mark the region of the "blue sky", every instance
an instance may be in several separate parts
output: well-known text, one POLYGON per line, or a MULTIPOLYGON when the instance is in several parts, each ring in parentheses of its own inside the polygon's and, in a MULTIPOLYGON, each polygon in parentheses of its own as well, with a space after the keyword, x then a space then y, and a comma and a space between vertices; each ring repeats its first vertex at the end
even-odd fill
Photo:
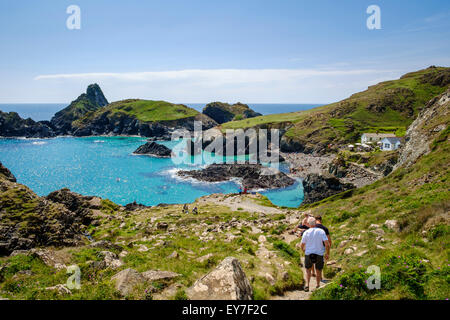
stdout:
POLYGON ((369 1, 359 0, 269 1, 257 0, 197 1, 175 1, 45 0, 35 1, 0 0, 0 103, 27 102, 70 102, 92 82, 98 82, 110 101, 128 98, 162 99, 174 102, 207 102, 215 100, 261 103, 321 103, 337 101, 380 81, 399 77, 404 73, 434 65, 450 66, 450 0, 369 1), (381 8, 381 30, 368 30, 366 26, 366 8, 374 3, 381 8), (66 26, 66 8, 73 3, 81 8, 81 30, 69 30, 66 26))

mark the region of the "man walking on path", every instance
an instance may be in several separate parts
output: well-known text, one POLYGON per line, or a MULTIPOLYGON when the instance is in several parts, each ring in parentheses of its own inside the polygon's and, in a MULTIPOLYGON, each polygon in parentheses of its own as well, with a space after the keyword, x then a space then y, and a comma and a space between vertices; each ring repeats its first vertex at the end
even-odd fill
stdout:
POLYGON ((305 265, 307 276, 307 286, 305 287, 305 291, 309 291, 312 267, 315 266, 316 272, 316 288, 320 288, 320 283, 322 276, 322 271, 324 264, 324 257, 328 260, 330 247, 329 242, 324 230, 316 227, 316 220, 314 217, 310 217, 307 222, 310 228, 304 232, 302 238, 301 243, 301 247, 305 254, 305 265))
POLYGON ((320 216, 316 216, 316 227, 321 229, 324 230, 326 235, 327 235, 330 247, 331 249, 332 243, 332 242, 328 228, 323 225, 322 222, 322 217, 320 216))

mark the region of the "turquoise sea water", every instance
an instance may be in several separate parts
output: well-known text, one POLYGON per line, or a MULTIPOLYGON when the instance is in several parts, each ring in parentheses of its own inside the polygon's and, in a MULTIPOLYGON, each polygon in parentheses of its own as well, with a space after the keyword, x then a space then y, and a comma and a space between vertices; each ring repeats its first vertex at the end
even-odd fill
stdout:
MULTIPOLYGON (((199 158, 192 158, 178 151, 179 141, 160 142, 175 150, 177 154, 176 160, 132 155, 136 148, 146 142, 146 138, 132 137, 100 137, 74 138, 67 137, 50 139, 0 139, 0 160, 16 177, 19 183, 25 184, 42 197, 53 191, 66 187, 73 191, 86 195, 94 195, 109 199, 122 205, 135 201, 147 205, 183 203, 193 202, 198 197, 214 193, 232 193, 238 191, 239 186, 236 182, 209 183, 176 177, 176 171, 180 169, 198 169, 206 164, 199 158)), ((280 206, 297 207, 303 200, 302 182, 298 182, 289 188, 262 192, 275 204, 280 206)), ((209 154, 207 163, 220 161, 209 154)))

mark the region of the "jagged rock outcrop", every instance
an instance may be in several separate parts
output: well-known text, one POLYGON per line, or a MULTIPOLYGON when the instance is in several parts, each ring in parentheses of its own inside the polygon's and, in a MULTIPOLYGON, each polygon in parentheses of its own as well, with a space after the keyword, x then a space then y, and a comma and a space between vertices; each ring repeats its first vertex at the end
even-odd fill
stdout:
POLYGON ((217 102, 213 102, 208 104, 207 104, 203 110, 203 113, 220 124, 234 120, 238 120, 255 117, 257 116, 261 116, 262 114, 256 112, 250 108, 245 104, 239 102, 235 104, 231 105, 227 103, 217 102))
POLYGON ((450 111, 450 88, 447 91, 429 101, 428 103, 409 127, 405 136, 405 144, 401 147, 398 161, 394 168, 394 170, 400 167, 406 167, 410 166, 416 162, 418 158, 430 152, 431 150, 431 144, 443 131, 448 130, 448 122, 450 111))
POLYGON ((253 290, 238 260, 233 257, 227 257, 212 271, 195 282, 186 292, 190 300, 253 300, 253 290))
POLYGON ((98 84, 92 84, 87 87, 86 93, 81 94, 76 100, 72 101, 70 105, 57 113, 55 115, 51 120, 51 124, 55 129, 58 135, 73 135, 73 128, 72 123, 81 118, 89 112, 95 111, 107 105, 108 102, 98 84))
POLYGON ((92 221, 92 210, 99 210, 101 207, 101 199, 97 197, 91 196, 84 196, 77 193, 73 192, 66 188, 55 191, 50 194, 45 198, 55 203, 59 203, 65 206, 69 210, 75 213, 82 222, 87 225, 92 221))
POLYGON ((343 183, 336 177, 327 175, 325 176, 317 174, 309 174, 303 181, 304 197, 303 204, 313 203, 321 200, 331 196, 338 193, 351 189, 355 188, 354 184, 348 183, 343 183))
POLYGON ((0 111, 0 137, 16 137, 39 138, 47 138, 56 136, 54 129, 51 124, 47 121, 42 121, 36 122, 29 118, 27 119, 23 119, 15 112, 11 112, 7 113, 0 111))
POLYGON ((2 177, 11 182, 16 182, 16 178, 15 177, 8 168, 6 168, 0 161, 0 178, 2 177))
POLYGON ((159 144, 155 142, 147 142, 147 143, 137 148, 134 152, 134 154, 143 155, 147 155, 164 158, 170 158, 172 153, 171 149, 163 145, 159 144))
POLYGON ((72 246, 83 243, 83 231, 90 220, 87 215, 72 211, 63 205, 38 196, 26 186, 16 183, 10 174, 5 175, 3 169, 0 175, 0 255, 7 255, 16 250, 26 250, 40 246, 72 246))
POLYGON ((180 171, 176 174, 183 177, 190 177, 201 181, 214 182, 226 181, 235 178, 240 179, 243 187, 250 189, 269 189, 286 187, 291 185, 296 181, 283 173, 273 168, 263 166, 259 164, 211 164, 204 169, 187 171, 180 171))

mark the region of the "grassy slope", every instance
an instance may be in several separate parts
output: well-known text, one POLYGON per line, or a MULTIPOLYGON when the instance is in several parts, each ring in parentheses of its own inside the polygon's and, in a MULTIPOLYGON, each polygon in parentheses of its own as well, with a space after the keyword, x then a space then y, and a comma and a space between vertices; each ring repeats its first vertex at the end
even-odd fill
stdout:
MULTIPOLYGON (((288 225, 284 215, 273 215, 272 219, 279 222, 278 227, 262 228, 261 233, 266 235, 268 239, 266 246, 276 254, 270 260, 271 264, 256 254, 259 247, 257 241, 259 234, 253 234, 249 227, 227 229, 220 233, 207 232, 208 228, 223 222, 228 222, 232 219, 251 222, 261 217, 257 214, 241 210, 232 212, 230 208, 213 203, 201 203, 199 216, 181 215, 182 205, 149 208, 141 211, 137 214, 125 215, 125 227, 118 227, 123 222, 117 219, 119 214, 117 206, 104 199, 102 212, 106 214, 99 227, 91 226, 88 231, 97 239, 103 239, 118 243, 129 253, 122 259, 125 265, 119 269, 133 268, 141 272, 149 270, 168 270, 180 273, 181 277, 174 281, 180 285, 176 295, 167 296, 166 299, 180 299, 184 297, 184 290, 195 282, 200 277, 210 271, 227 256, 234 256, 239 259, 247 275, 251 279, 255 299, 263 299, 282 292, 287 289, 299 288, 303 282, 303 273, 298 264, 299 254, 290 246, 279 241, 275 237, 288 225), (167 222, 170 227, 176 227, 176 232, 167 232, 150 228, 160 221, 167 222), (198 236, 205 232, 214 236, 213 240, 200 240, 198 236), (276 282, 272 284, 263 276, 267 273, 273 274, 276 282), (167 258, 174 250, 180 255, 175 259, 167 258), (196 259, 211 253, 211 257, 200 262, 196 259), (147 246, 150 250, 145 252, 138 251, 141 245, 147 246), (290 275, 287 279, 281 273, 285 271, 290 275), (235 238, 226 240, 231 234, 235 238)), ((45 265, 38 259, 22 255, 0 258, 0 266, 7 266, 0 274, 0 296, 17 299, 121 299, 110 278, 119 270, 97 270, 90 268, 88 261, 99 261, 98 253, 104 249, 84 247, 58 249, 58 255, 64 257, 66 265, 75 264, 81 267, 81 290, 75 290, 71 296, 58 294, 52 291, 43 290, 43 288, 66 283, 67 277, 65 270, 57 271, 45 265), (32 276, 17 274, 22 270, 32 270, 32 276)), ((128 298, 137 299, 147 299, 151 296, 144 291, 151 285, 144 287, 137 287, 128 298)), ((152 284, 156 289, 155 297, 172 282, 156 282, 152 284)), ((122 250, 112 250, 118 254, 122 250)))
POLYGON ((323 215, 325 224, 331 226, 331 231, 335 240, 334 250, 331 259, 336 259, 345 271, 343 275, 337 276, 335 282, 314 294, 316 299, 424 299, 445 299, 449 296, 450 272, 448 260, 450 256, 449 246, 450 242, 449 214, 450 204, 450 174, 448 168, 450 161, 449 127, 433 144, 434 150, 408 169, 401 168, 385 178, 363 188, 337 195, 310 206, 313 213, 323 215), (364 282, 369 277, 365 272, 368 265, 376 265, 381 268, 382 280, 381 290, 368 290, 364 282), (385 242, 376 241, 376 235, 370 232, 370 224, 377 224, 382 226, 387 219, 395 219, 399 221, 402 232, 396 232, 383 227, 385 242), (357 251, 370 250, 359 258, 355 254, 345 255, 342 251, 353 245, 357 247, 357 251), (347 240, 353 235, 352 240, 341 248, 337 248, 342 241, 347 240), (384 249, 376 248, 380 244, 384 249))
POLYGON ((430 68, 408 74, 397 80, 383 82, 370 87, 365 91, 353 95, 347 99, 339 102, 305 111, 290 113, 264 116, 221 124, 222 129, 230 129, 245 128, 264 125, 269 126, 276 124, 282 124, 291 128, 286 132, 286 136, 304 143, 313 145, 318 143, 322 144, 352 142, 358 141, 362 132, 395 132, 402 136, 406 129, 413 120, 422 106, 433 97, 445 91, 445 87, 430 84, 430 78, 439 73, 450 74, 450 68, 430 68), (377 111, 370 105, 384 107, 382 111, 377 111))
POLYGON ((197 116, 199 112, 184 105, 171 103, 163 101, 144 100, 136 99, 129 99, 111 103, 108 105, 94 112, 87 114, 86 117, 75 122, 75 125, 81 125, 109 111, 109 117, 125 115, 135 118, 143 122, 168 121, 177 120, 197 116))

